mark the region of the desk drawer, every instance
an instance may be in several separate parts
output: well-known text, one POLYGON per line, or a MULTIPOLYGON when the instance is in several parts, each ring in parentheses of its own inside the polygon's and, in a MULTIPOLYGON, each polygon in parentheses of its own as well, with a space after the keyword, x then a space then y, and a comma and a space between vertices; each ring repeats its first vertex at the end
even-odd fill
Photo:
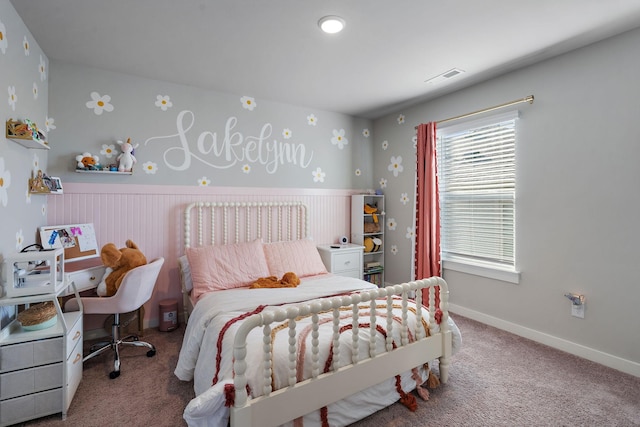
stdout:
POLYGON ((0 373, 51 363, 59 362, 63 360, 63 337, 39 340, 4 346, 0 347, 0 373))
POLYGON ((105 266, 99 266, 72 272, 66 273, 66 280, 69 285, 73 281, 79 291, 96 288, 104 275, 105 270, 105 266))
POLYGON ((334 255, 333 272, 337 273, 346 271, 351 270, 360 270, 360 262, 361 252, 347 252, 345 253, 338 253, 334 255))
POLYGON ((83 339, 83 320, 82 316, 79 316, 78 319, 68 332, 66 343, 66 350, 65 354, 67 359, 69 357, 72 351, 78 342, 82 343, 83 339))
POLYGON ((6 373, 0 375, 0 398, 7 399, 63 386, 63 368, 62 363, 48 365, 6 373))

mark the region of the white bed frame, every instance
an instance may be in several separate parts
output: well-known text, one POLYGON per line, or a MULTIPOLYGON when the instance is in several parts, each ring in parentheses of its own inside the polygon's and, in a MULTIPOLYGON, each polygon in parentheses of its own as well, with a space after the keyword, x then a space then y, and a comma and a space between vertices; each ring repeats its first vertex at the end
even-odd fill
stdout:
MULTIPOLYGON (((270 314, 256 314, 247 318, 237 333, 234 344, 235 400, 231 412, 231 427, 264 426, 276 426, 295 419, 401 373, 439 358, 440 383, 447 383, 452 345, 452 334, 448 326, 448 285, 439 276, 398 285, 388 286, 348 296, 330 297, 312 304, 299 304, 295 308, 283 309, 270 314), (353 314, 352 332, 354 344, 359 340, 358 304, 385 297, 388 311, 385 319, 387 335, 391 337, 392 319, 392 298, 397 295, 402 297, 401 341, 394 350, 390 337, 383 349, 370 345, 372 349, 368 355, 354 354, 352 364, 337 367, 340 311, 347 307, 353 314), (271 381, 267 381, 261 396, 249 399, 246 390, 246 337, 253 328, 262 327, 264 335, 268 337, 271 332, 270 323, 289 320, 289 361, 289 386, 275 391, 271 390, 271 381), (312 340, 312 379, 296 382, 296 350, 297 334, 294 318, 309 315, 313 318, 312 337, 318 337, 317 312, 333 311, 334 364, 329 372, 322 374, 318 355, 318 339, 312 340), (412 333, 416 340, 410 343, 407 318, 408 298, 413 295, 420 302, 423 290, 428 292, 430 336, 425 337, 423 328, 418 325, 412 333), (439 331, 436 327, 435 287, 439 287, 441 318, 439 331)), ((298 202, 251 203, 239 202, 196 202, 185 208, 185 246, 239 242, 262 238, 265 242, 305 238, 308 234, 307 206, 298 202), (196 230, 191 229, 193 215, 197 215, 196 230)), ((263 351, 263 376, 271 378, 270 340, 266 339, 263 351)), ((370 327, 375 329, 377 321, 374 310, 369 318, 370 327)), ((422 307, 419 303, 416 307, 416 316, 421 316, 422 307)), ((185 292, 185 308, 187 299, 191 310, 191 301, 185 292)), ((371 344, 375 344, 375 334, 371 334, 371 344)))

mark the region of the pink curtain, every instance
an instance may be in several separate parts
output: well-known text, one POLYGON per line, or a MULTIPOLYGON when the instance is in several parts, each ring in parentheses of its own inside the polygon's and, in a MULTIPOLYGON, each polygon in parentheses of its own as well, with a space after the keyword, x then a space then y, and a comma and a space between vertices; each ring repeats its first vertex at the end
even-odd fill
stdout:
MULTIPOLYGON (((415 280, 441 275, 440 264, 440 232, 438 186, 436 171, 436 122, 418 125, 417 140, 417 175, 416 210, 415 251, 415 280)), ((423 304, 428 306, 428 295, 425 291, 423 295, 423 304)), ((439 306, 439 296, 436 292, 436 306, 439 306)))

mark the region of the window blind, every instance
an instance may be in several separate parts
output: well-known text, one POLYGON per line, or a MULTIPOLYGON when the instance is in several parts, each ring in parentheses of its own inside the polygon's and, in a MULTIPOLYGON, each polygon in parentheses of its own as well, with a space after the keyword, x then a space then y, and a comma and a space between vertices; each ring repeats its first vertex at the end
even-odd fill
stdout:
POLYGON ((438 129, 437 146, 438 176, 439 182, 442 259, 486 265, 494 265, 502 268, 515 269, 515 188, 516 184, 515 153, 517 111, 461 125, 438 129))

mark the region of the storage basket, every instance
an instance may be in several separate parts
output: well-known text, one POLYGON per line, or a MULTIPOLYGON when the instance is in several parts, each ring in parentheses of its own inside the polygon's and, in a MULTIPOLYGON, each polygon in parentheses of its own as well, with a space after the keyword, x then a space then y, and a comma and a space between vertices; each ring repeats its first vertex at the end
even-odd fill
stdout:
POLYGON ((17 319, 25 330, 39 330, 48 328, 54 326, 57 322, 57 313, 53 302, 49 301, 43 303, 33 304, 27 309, 18 314, 17 319))

